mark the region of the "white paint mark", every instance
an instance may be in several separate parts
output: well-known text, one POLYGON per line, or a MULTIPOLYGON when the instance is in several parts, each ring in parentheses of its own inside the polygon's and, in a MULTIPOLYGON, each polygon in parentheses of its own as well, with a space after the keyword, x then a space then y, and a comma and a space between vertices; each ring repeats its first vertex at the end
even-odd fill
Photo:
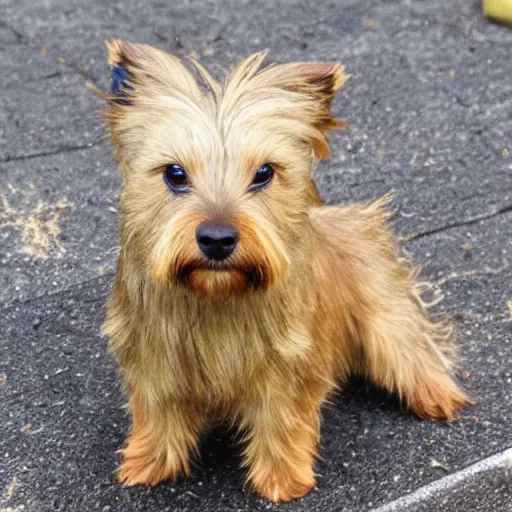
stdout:
POLYGON ((512 469, 512 448, 499 454, 480 461, 475 464, 423 487, 412 493, 380 507, 371 510, 371 512, 402 512, 408 507, 426 501, 432 497, 449 491, 453 489, 460 483, 471 479, 480 474, 502 469, 512 469))

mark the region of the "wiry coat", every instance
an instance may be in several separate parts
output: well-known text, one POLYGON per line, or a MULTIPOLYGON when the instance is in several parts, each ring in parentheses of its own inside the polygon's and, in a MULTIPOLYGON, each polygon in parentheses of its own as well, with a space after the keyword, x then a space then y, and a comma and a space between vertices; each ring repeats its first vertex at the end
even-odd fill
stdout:
POLYGON ((107 96, 106 115, 124 179, 121 203, 121 245, 116 282, 109 303, 104 329, 123 376, 133 422, 118 477, 127 484, 151 484, 189 472, 189 458, 207 421, 214 419, 237 424, 245 435, 245 459, 252 487, 275 502, 300 497, 314 487, 313 463, 317 453, 321 404, 350 373, 360 373, 398 395, 419 416, 452 420, 455 411, 470 402, 449 375, 453 357, 449 326, 429 320, 416 290, 414 269, 399 255, 387 222, 386 201, 341 207, 323 207, 310 176, 316 159, 329 157, 327 131, 344 125, 329 112, 333 96, 347 78, 339 64, 295 63, 260 68, 265 54, 257 54, 244 61, 221 87, 196 63, 211 93, 203 93, 192 75, 177 58, 150 47, 115 41, 109 44, 109 64, 124 67, 129 77, 120 94, 107 96), (216 266, 204 261, 195 241, 196 226, 209 219, 236 225, 240 242, 227 264, 216 266), (170 193, 162 179, 162 169, 176 162, 188 171, 193 190, 179 197, 170 193), (277 170, 271 185, 256 194, 246 192, 255 171, 267 161, 277 170))

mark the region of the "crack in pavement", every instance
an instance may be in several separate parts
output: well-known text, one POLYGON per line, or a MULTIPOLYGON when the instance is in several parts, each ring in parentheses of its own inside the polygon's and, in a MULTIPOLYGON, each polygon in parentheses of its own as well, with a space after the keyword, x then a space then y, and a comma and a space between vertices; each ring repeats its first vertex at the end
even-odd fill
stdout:
POLYGON ((451 97, 455 99, 455 100, 458 104, 459 105, 464 108, 471 108, 472 104, 471 103, 464 100, 462 98, 459 94, 459 93, 453 90, 448 86, 444 84, 440 84, 439 89, 443 92, 449 97, 451 97))
POLYGON ((408 242, 415 241, 422 238, 445 231, 453 228, 471 225, 480 222, 480 221, 490 219, 506 213, 512 212, 512 204, 503 207, 494 212, 473 217, 467 220, 449 223, 445 225, 436 227, 413 234, 400 237, 402 242, 408 242))
POLYGON ((6 28, 10 30, 16 37, 19 43, 20 42, 30 43, 30 39, 5 21, 0 21, 0 27, 6 28))
POLYGON ((58 56, 48 51, 47 56, 56 62, 65 66, 77 74, 88 80, 96 85, 97 81, 94 76, 87 71, 76 64, 60 56, 58 56))
POLYGON ((103 281, 108 282, 110 278, 115 275, 115 271, 108 271, 100 275, 72 284, 67 287, 59 289, 53 292, 40 294, 41 295, 34 296, 21 300, 17 299, 0 305, 0 310, 6 311, 15 307, 23 306, 30 303, 43 299, 51 299, 79 288, 91 284, 103 284, 103 281))
POLYGON ((43 56, 46 56, 58 63, 65 66, 72 71, 95 84, 97 83, 96 78, 90 73, 76 64, 60 56, 54 54, 47 49, 44 44, 26 35, 5 21, 0 21, 0 27, 4 27, 12 31, 19 41, 33 47, 38 47, 41 55, 41 51, 45 52, 43 56))
POLYGON ((20 155, 8 156, 0 160, 0 164, 9 163, 9 162, 18 161, 28 160, 40 157, 50 156, 65 153, 88 149, 92 148, 101 144, 105 139, 101 138, 91 143, 83 145, 66 146, 58 148, 52 150, 44 151, 26 155, 20 155))

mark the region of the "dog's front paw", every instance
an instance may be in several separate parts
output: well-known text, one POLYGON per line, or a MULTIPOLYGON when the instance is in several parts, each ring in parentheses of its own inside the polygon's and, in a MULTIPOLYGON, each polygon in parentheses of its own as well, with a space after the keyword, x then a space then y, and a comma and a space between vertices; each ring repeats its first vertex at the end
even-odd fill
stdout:
POLYGON ((254 476, 251 479, 251 483, 254 490, 267 499, 274 502, 288 502, 303 497, 312 490, 316 483, 311 467, 301 471, 296 469, 289 472, 283 470, 271 473, 262 477, 254 476))
POLYGON ((118 481, 126 486, 143 485, 153 486, 165 480, 169 480, 173 481, 183 472, 188 474, 188 469, 183 467, 177 455, 168 449, 155 451, 148 446, 134 440, 129 439, 125 448, 119 451, 123 456, 123 460, 118 470, 117 475, 118 481))

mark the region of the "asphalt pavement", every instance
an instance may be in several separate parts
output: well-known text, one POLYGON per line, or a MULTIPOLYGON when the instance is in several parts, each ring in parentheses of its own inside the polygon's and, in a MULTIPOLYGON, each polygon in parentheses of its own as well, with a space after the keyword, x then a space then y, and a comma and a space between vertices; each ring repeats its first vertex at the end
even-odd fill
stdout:
POLYGON ((317 2, 256 0, 198 1, 0 0, 0 512, 143 511, 208 512, 272 510, 319 512, 403 511, 512 511, 512 434, 512 30, 486 21, 476 0, 346 0, 317 2), (354 378, 330 406, 325 406, 317 489, 304 499, 286 505, 273 506, 246 489, 234 434, 222 428, 206 433, 193 480, 162 484, 152 489, 122 487, 115 482, 116 454, 130 426, 114 364, 99 333, 116 261, 120 178, 99 114, 100 102, 86 88, 87 80, 105 90, 110 82, 103 41, 113 38, 149 43, 180 56, 194 55, 220 79, 239 59, 267 47, 272 61, 318 60, 343 62, 352 77, 333 104, 336 113, 350 122, 347 130, 332 136, 333 157, 314 172, 322 195, 332 204, 373 199, 391 190, 395 193, 393 223, 424 278, 433 282, 431 297, 439 301, 433 313, 454 317, 460 354, 460 382, 478 404, 462 412, 453 424, 419 420, 402 409, 396 399, 354 378))

